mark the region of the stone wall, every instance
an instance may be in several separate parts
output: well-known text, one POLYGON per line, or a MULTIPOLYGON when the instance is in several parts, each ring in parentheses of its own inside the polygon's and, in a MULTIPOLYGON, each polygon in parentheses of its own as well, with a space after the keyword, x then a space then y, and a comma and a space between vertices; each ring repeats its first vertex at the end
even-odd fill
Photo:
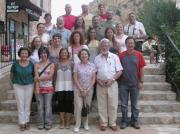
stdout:
POLYGON ((5 5, 5 0, 0 0, 0 21, 5 21, 5 7, 6 3, 5 5))
POLYGON ((10 78, 9 77, 11 76, 7 75, 2 78, 0 78, 0 103, 2 100, 6 100, 7 98, 7 94, 8 90, 11 90, 12 88, 10 82, 10 78))
POLYGON ((144 0, 93 0, 95 1, 91 2, 89 8, 90 6, 90 12, 91 12, 95 14, 97 13, 98 9, 98 4, 102 2, 106 5, 106 9, 109 10, 107 9, 113 10, 116 15, 116 18, 120 17, 119 18, 118 22, 119 21, 125 24, 127 21, 127 19, 128 13, 132 11, 137 12, 139 8, 141 8, 143 6, 144 0))

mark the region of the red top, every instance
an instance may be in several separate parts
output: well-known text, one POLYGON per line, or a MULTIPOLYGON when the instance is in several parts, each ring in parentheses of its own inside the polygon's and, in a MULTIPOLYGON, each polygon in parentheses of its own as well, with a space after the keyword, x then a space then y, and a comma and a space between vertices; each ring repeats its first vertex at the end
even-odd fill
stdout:
POLYGON ((69 30, 71 30, 75 23, 77 17, 73 15, 65 15, 61 16, 64 18, 64 27, 69 30))
POLYGON ((126 51, 125 51, 119 54, 120 59, 121 61, 121 65, 122 63, 124 73, 123 75, 124 79, 133 79, 128 77, 130 76, 131 77, 129 74, 132 74, 130 75, 135 74, 136 76, 134 77, 136 77, 140 80, 141 75, 140 73, 140 69, 144 67, 145 65, 146 67, 146 64, 143 56, 141 52, 134 50, 133 51, 131 54, 126 53, 128 52, 126 51))
POLYGON ((107 13, 103 14, 100 15, 99 13, 100 21, 104 22, 107 21, 107 17, 108 17, 107 13))

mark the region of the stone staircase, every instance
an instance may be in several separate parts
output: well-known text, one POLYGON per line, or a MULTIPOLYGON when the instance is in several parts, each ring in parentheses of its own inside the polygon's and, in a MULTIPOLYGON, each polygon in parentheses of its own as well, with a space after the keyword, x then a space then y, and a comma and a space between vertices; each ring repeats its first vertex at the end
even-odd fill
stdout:
MULTIPOLYGON (((179 124, 180 122, 180 103, 176 101, 176 95, 175 93, 171 91, 171 86, 169 83, 165 82, 165 65, 166 64, 162 63, 161 64, 153 65, 148 64, 145 69, 145 77, 144 90, 141 91, 140 102, 139 100, 140 112, 140 122, 143 124, 179 124)), ((17 122, 17 110, 16 103, 14 95, 13 90, 9 90, 7 96, 7 100, 1 102, 0 105, 0 122, 8 123, 11 122, 17 122)), ((92 105, 92 111, 89 116, 89 120, 91 124, 97 122, 98 122, 97 104, 95 100, 92 105)), ((119 104, 118 113, 118 122, 120 122, 121 115, 120 106, 119 104)), ((54 115, 54 119, 56 123, 59 122, 59 115, 54 115)), ((31 120, 33 123, 36 122, 36 115, 32 116, 31 115, 31 120)), ((34 110, 36 106, 34 103, 32 106, 34 110)), ((148 58, 146 58, 147 62, 148 63, 148 58)), ((130 112, 130 107, 129 110, 130 112)))

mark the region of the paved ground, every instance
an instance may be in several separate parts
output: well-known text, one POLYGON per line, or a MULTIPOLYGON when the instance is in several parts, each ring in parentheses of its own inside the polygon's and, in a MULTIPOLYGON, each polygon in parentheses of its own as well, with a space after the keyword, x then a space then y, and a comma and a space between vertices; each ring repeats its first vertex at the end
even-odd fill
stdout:
MULTIPOLYGON (((124 130, 118 129, 118 131, 117 132, 113 132, 111 129, 107 129, 105 132, 101 132, 98 128, 98 127, 94 125, 95 126, 89 126, 91 127, 90 131, 86 131, 82 129, 80 130, 79 134, 180 134, 180 125, 151 125, 141 126, 141 128, 142 129, 138 130, 133 129, 135 128, 129 127, 124 130)), ((73 126, 69 129, 59 129, 59 127, 58 125, 54 125, 52 129, 48 131, 44 130, 37 130, 36 126, 35 125, 31 125, 31 129, 28 131, 20 132, 17 125, 15 124, 0 124, 0 134, 18 134, 22 133, 25 134, 56 134, 74 134, 73 130, 73 126)))

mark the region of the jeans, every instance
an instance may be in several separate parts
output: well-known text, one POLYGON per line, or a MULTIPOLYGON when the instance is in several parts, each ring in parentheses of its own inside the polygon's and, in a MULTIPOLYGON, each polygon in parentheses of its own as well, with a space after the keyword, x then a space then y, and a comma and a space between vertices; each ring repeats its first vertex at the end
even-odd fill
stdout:
POLYGON ((46 125, 44 126, 48 125, 52 125, 52 97, 53 93, 44 94, 46 93, 42 94, 40 94, 36 95, 37 104, 38 110, 38 125, 44 125, 42 126, 46 125))
POLYGON ((129 95, 130 93, 131 109, 131 122, 136 123, 134 122, 138 122, 139 112, 138 105, 139 93, 139 89, 137 87, 133 86, 124 85, 120 85, 120 95, 121 103, 122 119, 122 123, 128 123, 128 103, 129 95))

